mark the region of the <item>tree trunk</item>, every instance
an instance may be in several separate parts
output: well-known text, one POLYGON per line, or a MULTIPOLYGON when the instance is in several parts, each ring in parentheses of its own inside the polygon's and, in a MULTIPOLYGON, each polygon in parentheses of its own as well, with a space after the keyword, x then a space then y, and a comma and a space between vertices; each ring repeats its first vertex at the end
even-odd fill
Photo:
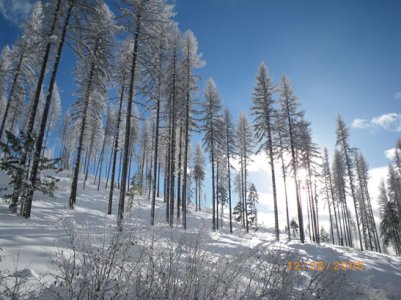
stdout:
MULTIPOLYGON (((46 47, 45 52, 40 71, 33 100, 32 111, 31 109, 29 120, 27 132, 28 134, 32 134, 33 129, 38 107, 40 100, 40 96, 45 76, 50 54, 51 47, 52 45, 51 38, 54 34, 56 27, 59 12, 60 8, 60 0, 57 0, 56 9, 54 13, 51 25, 51 28, 47 37, 48 41, 46 47)), ((65 30, 66 31, 71 13, 72 5, 69 8, 65 21, 63 28, 63 35, 65 30)), ((59 44, 59 48, 63 46, 64 40, 59 44)), ((47 125, 45 123, 44 127, 47 125)), ((53 90, 53 87, 50 88, 53 90)))
POLYGON ((231 172, 230 157, 229 138, 229 133, 228 126, 226 126, 226 133, 227 141, 226 139, 227 158, 227 168, 228 186, 228 190, 229 210, 229 218, 230 228, 230 232, 231 234, 233 232, 232 227, 232 208, 231 189, 231 172))
POLYGON ((273 196, 274 206, 275 224, 275 228, 276 240, 279 241, 279 231, 278 212, 277 197, 276 186, 275 173, 274 162, 273 141, 271 132, 270 119, 268 118, 267 122, 268 130, 269 150, 270 163, 272 175, 272 180, 273 196))
MULTIPOLYGON (((294 181, 296 189, 297 210, 298 214, 298 218, 300 235, 300 240, 303 244, 305 239, 304 234, 304 228, 303 219, 302 206, 299 195, 299 192, 297 176, 297 163, 295 149, 294 143, 293 128, 292 120, 290 114, 288 113, 288 122, 290 139, 290 143, 292 159, 292 164, 294 175, 294 181)), ((290 112, 289 103, 288 99, 286 99, 286 108, 289 113, 290 112)))
MULTIPOLYGON (((182 167, 181 162, 182 164, 182 137, 183 131, 182 126, 180 126, 179 143, 179 147, 178 166, 178 170, 177 189, 177 223, 180 218, 181 197, 181 193, 184 189, 184 187, 183 186, 181 191, 181 181, 182 167)), ((184 199, 184 195, 182 193, 182 199, 184 199)))
MULTIPOLYGON (((106 171, 107 174, 106 177, 107 175, 105 187, 106 190, 108 186, 109 178, 111 169, 112 159, 113 161, 114 148, 111 150, 109 160, 109 164, 106 171)), ((115 140, 115 136, 113 139, 113 147, 114 147, 115 140)))
MULTIPOLYGON (((360 221, 357 206, 356 202, 356 198, 355 189, 353 181, 353 175, 352 171, 350 158, 347 152, 347 150, 348 149, 344 148, 345 156, 346 163, 347 167, 349 180, 351 192, 353 198, 355 213, 357 225, 357 230, 359 238, 360 246, 360 250, 363 251, 362 238, 360 228, 360 221)), ((343 147, 344 147, 344 143, 343 142, 343 147)))
POLYGON ((134 44, 132 56, 131 69, 129 88, 127 105, 126 120, 126 126, 124 146, 123 155, 123 165, 121 183, 121 187, 119 200, 118 213, 117 223, 119 230, 122 230, 122 226, 124 211, 126 189, 126 185, 128 169, 128 161, 130 141, 131 119, 132 109, 132 105, 134 93, 135 75, 138 52, 139 40, 139 35, 141 28, 141 13, 138 13, 136 20, 136 29, 134 39, 134 44))
POLYGON ((219 159, 217 159, 216 162, 216 188, 217 186, 216 195, 216 228, 218 231, 219 227, 219 159))
POLYGON ((89 76, 89 81, 86 93, 86 98, 83 114, 81 126, 79 136, 79 142, 77 151, 77 155, 75 165, 73 179, 70 196, 69 201, 69 209, 73 209, 76 202, 78 180, 80 167, 81 155, 83 143, 86 122, 88 111, 89 102, 89 98, 92 92, 93 75, 95 64, 96 63, 92 62, 90 71, 89 76))
POLYGON ((248 234, 249 232, 249 228, 248 215, 247 198, 247 165, 246 150, 245 148, 244 166, 244 198, 245 208, 245 212, 246 230, 248 234))
POLYGON ((154 168, 153 185, 151 208, 151 225, 154 225, 155 213, 156 191, 157 188, 157 197, 159 197, 159 191, 160 169, 160 161, 159 164, 159 173, 157 173, 158 161, 159 136, 160 118, 160 93, 157 98, 156 107, 156 123, 155 127, 154 146, 154 162, 153 160, 154 168))
MULTIPOLYGON (((26 208, 24 216, 29 219, 31 212, 32 200, 36 183, 36 179, 38 171, 40 160, 40 156, 44 134, 45 132, 48 114, 50 107, 54 87, 58 68, 61 57, 62 51, 64 44, 66 33, 70 18, 72 9, 72 4, 68 10, 63 26, 63 30, 58 47, 49 84, 47 96, 41 122, 41 126, 39 132, 38 138, 35 145, 34 159, 32 167, 30 180, 32 187, 28 192, 26 198, 26 208)), ((51 32, 53 32, 56 24, 60 1, 58 1, 56 10, 53 21, 51 32)), ((48 64, 44 61, 48 59, 48 53, 45 57, 43 64, 48 64)), ((51 43, 49 42, 47 46, 50 53, 51 43)), ((41 83, 39 89, 39 94, 38 99, 40 96, 40 92, 42 85, 41 83)), ((46 67, 45 65, 43 74, 45 72, 46 67)), ((75 204, 75 197, 74 202, 75 204)))
POLYGON ((92 126, 92 131, 89 148, 88 151, 88 157, 86 167, 85 176, 83 185, 83 189, 85 189, 86 183, 88 177, 90 161, 91 161, 91 157, 93 150, 93 146, 95 135, 95 130, 92 126))
MULTIPOLYGON (((124 98, 125 86, 125 74, 123 77, 121 89, 120 96, 119 108, 117 118, 117 124, 114 141, 114 146, 112 151, 113 155, 112 166, 112 170, 110 188, 109 194, 108 209, 107 214, 111 215, 112 211, 112 207, 113 197, 115 175, 117 160, 117 155, 119 147, 119 139, 120 127, 122 112, 122 107, 124 98)), ((110 171, 110 166, 109 169, 110 171)))
POLYGON ((18 80, 20 75, 22 62, 23 60, 25 49, 23 53, 21 56, 20 55, 18 62, 16 71, 12 82, 11 87, 7 101, 5 110, 3 116, 1 125, 0 130, 0 141, 2 137, 2 136, 5 126, 8 114, 12 99, 13 98, 17 83, 18 80))

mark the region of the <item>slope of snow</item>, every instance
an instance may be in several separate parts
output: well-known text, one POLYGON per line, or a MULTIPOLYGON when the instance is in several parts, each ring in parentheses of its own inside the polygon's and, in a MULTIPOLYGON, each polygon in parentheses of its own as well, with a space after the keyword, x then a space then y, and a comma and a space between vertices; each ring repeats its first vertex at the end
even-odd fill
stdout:
MULTIPOLYGON (((115 216, 118 196, 117 188, 113 205, 113 216, 105 214, 108 198, 108 191, 102 188, 99 192, 92 183, 93 178, 89 178, 85 190, 82 189, 83 183, 79 182, 78 196, 75 210, 71 211, 66 208, 72 179, 66 172, 57 175, 60 179, 55 200, 38 194, 33 204, 32 217, 28 220, 9 213, 7 203, 0 198, 0 273, 7 276, 4 280, 13 280, 19 277, 38 278, 47 274, 57 272, 56 255, 62 250, 70 249, 70 238, 66 230, 66 221, 75 223, 82 229, 87 228, 92 234, 101 236, 107 226, 114 226, 116 222, 115 216)), ((323 261, 326 266, 329 262, 333 265, 335 261, 342 262, 362 262, 364 270, 347 271, 351 285, 360 299, 397 299, 401 298, 401 258, 367 251, 362 252, 354 249, 328 244, 317 245, 309 243, 302 244, 297 240, 286 242, 285 234, 281 235, 282 241, 276 243, 272 229, 262 227, 248 234, 236 223, 233 234, 229 234, 229 223, 225 220, 222 228, 215 232, 211 231, 211 214, 208 208, 196 213, 191 206, 188 215, 188 228, 185 232, 181 226, 175 224, 173 230, 165 223, 165 204, 159 198, 156 205, 156 217, 154 229, 156 239, 166 241, 183 237, 192 241, 202 238, 208 252, 218 259, 222 257, 234 257, 249 249, 258 248, 274 248, 288 254, 292 262, 298 261, 316 262, 323 261)), ((150 205, 147 199, 141 198, 133 201, 132 208, 125 216, 126 225, 134 223, 145 228, 150 228, 150 205)), ((300 270, 298 276, 311 276, 320 271, 300 270)), ((0 188, 8 185, 7 177, 0 172, 0 188)), ((339 272, 332 269, 330 272, 339 272)))

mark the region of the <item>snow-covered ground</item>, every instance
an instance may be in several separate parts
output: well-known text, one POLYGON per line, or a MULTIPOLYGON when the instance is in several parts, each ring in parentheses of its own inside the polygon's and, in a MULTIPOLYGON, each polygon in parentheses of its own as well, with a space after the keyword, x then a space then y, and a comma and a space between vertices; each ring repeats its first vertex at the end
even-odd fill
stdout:
MULTIPOLYGON (((333 289, 326 294, 331 300, 340 297, 362 299, 401 299, 401 258, 367 251, 363 251, 327 244, 316 245, 311 243, 302 244, 296 240, 287 243, 285 234, 281 235, 282 242, 276 242, 271 228, 261 228, 248 234, 236 223, 234 233, 230 235, 227 219, 221 228, 214 233, 211 229, 211 214, 208 208, 196 213, 191 206, 188 215, 188 228, 185 232, 180 225, 168 226, 165 221, 165 205, 160 198, 156 204, 156 226, 150 226, 150 204, 145 197, 133 201, 131 210, 125 214, 125 227, 136 234, 132 240, 139 239, 150 247, 168 244, 172 241, 177 245, 184 238, 192 243, 201 239, 203 252, 215 259, 216 265, 224 258, 237 258, 246 253, 257 256, 265 249, 272 249, 284 257, 281 262, 281 270, 292 274, 293 278, 312 278, 320 273, 330 274, 329 281, 337 276, 346 276, 344 283, 348 297, 339 292, 333 282, 333 289), (341 262, 355 263, 355 270, 335 270, 336 267, 342 268, 341 262), (313 266, 313 262, 322 262, 327 271, 309 270, 313 266), (298 260, 302 263, 299 271, 287 271, 289 261, 292 269, 298 260), (148 236, 143 232, 152 232, 148 236)), ((10 287, 21 278, 28 279, 31 286, 24 289, 38 289, 45 286, 49 275, 60 274, 60 260, 71 247, 71 231, 78 232, 75 238, 82 237, 89 245, 99 243, 116 223, 115 217, 118 195, 117 188, 113 206, 113 215, 109 216, 105 214, 109 191, 102 188, 98 191, 89 177, 85 190, 82 189, 83 184, 80 180, 76 207, 72 212, 66 208, 72 179, 67 173, 59 173, 60 183, 54 199, 37 194, 33 204, 32 217, 28 220, 10 213, 4 200, 0 199, 0 284, 10 287)), ((7 187, 8 181, 6 176, 0 173, 0 187, 7 187)), ((48 295, 40 293, 39 298, 52 298, 48 295)), ((130 295, 128 299, 142 297, 130 295)), ((331 289, 329 282, 324 289, 331 289)), ((261 264, 254 264, 255 268, 260 268, 261 264)), ((302 294, 294 294, 292 298, 296 298, 302 294)), ((164 295, 155 295, 161 299, 164 295)), ((257 296, 249 294, 250 298, 257 296)))

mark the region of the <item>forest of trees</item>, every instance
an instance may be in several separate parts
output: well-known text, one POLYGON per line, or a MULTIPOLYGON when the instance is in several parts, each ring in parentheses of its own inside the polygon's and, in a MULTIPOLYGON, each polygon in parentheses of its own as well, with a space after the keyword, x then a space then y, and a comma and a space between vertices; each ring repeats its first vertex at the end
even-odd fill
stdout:
POLYGON ((199 87, 201 80, 197 72, 205 63, 199 50, 197 39, 191 30, 181 32, 174 18, 174 6, 163 0, 117 0, 112 10, 103 0, 56 0, 36 2, 31 15, 21 27, 21 35, 12 45, 3 47, 0 58, 0 121, 1 157, 0 168, 10 176, 12 193, 7 197, 11 211, 27 218, 31 216, 34 195, 38 191, 52 195, 57 185, 57 179, 50 170, 66 170, 72 177, 71 191, 66 203, 72 210, 79 200, 78 187, 79 180, 105 190, 109 196, 108 214, 117 213, 117 228, 123 229, 128 197, 145 196, 151 203, 150 224, 155 224, 156 197, 163 198, 166 206, 165 221, 172 226, 178 222, 186 229, 188 209, 199 211, 205 206, 205 185, 211 186, 211 194, 206 195, 212 206, 212 229, 219 230, 223 225, 223 219, 227 217, 233 233, 233 222, 238 222, 247 232, 258 227, 257 203, 263 201, 271 203, 273 208, 275 237, 278 241, 283 234, 289 241, 296 235, 303 244, 307 238, 316 243, 324 242, 380 252, 390 246, 401 256, 401 140, 397 141, 394 160, 389 167, 387 182, 380 185, 381 223, 377 229, 368 186, 369 167, 360 150, 351 146, 349 129, 340 114, 337 119, 336 131, 337 141, 330 160, 329 153, 314 142, 311 128, 288 76, 284 75, 275 84, 263 62, 256 73, 254 88, 249 102, 251 115, 241 112, 235 121, 219 94, 218 86, 212 78, 207 78, 203 92, 199 87), (61 109, 62 103, 57 84, 66 47, 75 54, 74 71, 76 90, 70 92, 76 97, 66 112, 61 109), (263 154, 270 173, 271 199, 261 199, 249 175, 249 165, 256 154, 263 154), (326 232, 319 220, 323 206, 328 208, 330 227, 326 232), (296 215, 289 215, 289 188, 295 189, 296 215), (279 205, 286 208, 285 224, 279 224, 279 205), (50 142, 51 135, 58 136, 56 149, 50 142), (194 137, 201 137, 203 143, 196 143, 194 137), (205 182, 207 173, 211 175, 211 182, 205 182), (278 181, 285 187, 278 190, 278 181))

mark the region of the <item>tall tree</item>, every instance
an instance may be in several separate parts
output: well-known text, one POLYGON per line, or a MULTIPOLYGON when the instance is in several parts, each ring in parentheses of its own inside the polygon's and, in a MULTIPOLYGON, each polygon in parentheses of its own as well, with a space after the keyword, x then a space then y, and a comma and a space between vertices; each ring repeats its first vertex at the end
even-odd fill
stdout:
POLYGON ((384 249, 390 245, 388 244, 392 244, 397 255, 401 255, 401 239, 400 232, 401 224, 400 220, 397 215, 394 199, 391 199, 391 195, 388 197, 384 181, 381 181, 379 188, 379 200, 381 207, 381 221, 380 225, 381 237, 383 237, 383 245, 384 249))
POLYGON ((149 43, 154 43, 158 36, 160 36, 161 28, 160 24, 168 22, 172 15, 172 7, 161 0, 124 0, 126 7, 121 8, 123 15, 128 18, 126 28, 129 34, 131 43, 130 49, 131 53, 130 69, 127 75, 128 79, 128 87, 125 129, 125 136, 123 152, 123 158, 120 196, 119 200, 117 224, 120 229, 122 229, 122 224, 124 211, 126 188, 127 178, 129 166, 130 146, 130 137, 132 109, 132 105, 134 100, 134 88, 137 81, 136 73, 139 66, 139 61, 149 45, 149 43))
POLYGON ((239 152, 240 167, 241 173, 241 180, 243 196, 243 220, 245 220, 245 224, 247 232, 249 232, 249 227, 248 212, 246 202, 248 198, 248 184, 247 179, 248 173, 247 169, 248 165, 251 160, 251 156, 253 153, 253 145, 254 147, 253 138, 253 134, 252 129, 246 117, 245 113, 241 112, 238 120, 236 132, 236 136, 238 140, 239 152))
POLYGON ((295 127, 298 126, 300 119, 303 115, 303 111, 299 111, 299 106, 297 97, 295 96, 291 86, 289 78, 286 76, 281 77, 280 92, 280 98, 281 114, 286 123, 283 122, 283 130, 285 133, 283 143, 285 148, 291 149, 290 150, 292 169, 294 177, 294 181, 296 193, 297 206, 298 218, 300 237, 301 243, 304 243, 305 238, 304 233, 304 225, 303 220, 302 205, 299 193, 299 185, 297 176, 298 166, 296 151, 295 136, 295 127))
POLYGON ((215 184, 215 167, 217 147, 221 144, 222 140, 222 131, 220 131, 221 127, 221 102, 220 97, 218 93, 216 85, 212 78, 209 78, 207 82, 204 94, 205 100, 202 104, 203 111, 203 115, 201 119, 202 123, 201 129, 204 130, 203 145, 207 152, 209 152, 212 170, 212 204, 213 208, 212 221, 213 230, 215 230, 217 225, 216 222, 216 190, 217 188, 215 184))
POLYGON ((193 166, 194 164, 194 169, 193 174, 195 182, 195 203, 196 211, 201 210, 201 188, 205 175, 204 166, 205 168, 205 163, 204 158, 203 151, 200 144, 198 143, 195 148, 193 166))
POLYGON ((295 129, 296 134, 295 143, 296 143, 299 155, 298 161, 301 167, 305 169, 307 173, 306 177, 306 186, 308 197, 308 202, 310 210, 312 222, 313 236, 315 241, 319 244, 319 236, 320 238, 319 230, 318 207, 318 200, 314 191, 314 186, 316 182, 316 178, 319 174, 319 171, 317 169, 318 163, 317 163, 320 159, 320 155, 317 144, 312 141, 312 136, 310 127, 310 123, 301 118, 301 119, 298 125, 295 129))
POLYGON ((256 204, 259 203, 259 196, 256 189, 255 184, 251 183, 247 200, 247 210, 249 222, 253 229, 257 230, 258 226, 257 225, 257 208, 256 204))
POLYGON ((274 207, 275 229, 276 239, 279 240, 279 230, 278 211, 277 202, 276 179, 274 163, 274 154, 275 150, 274 135, 274 119, 275 113, 273 95, 275 88, 270 77, 268 76, 266 66, 262 63, 259 68, 256 80, 256 85, 254 89, 252 100, 253 100, 252 114, 254 117, 254 127, 255 135, 259 144, 259 148, 257 152, 266 151, 268 155, 269 159, 272 178, 273 200, 274 207))
POLYGON ((277 110, 274 117, 275 121, 275 130, 277 134, 277 149, 276 154, 280 160, 281 166, 281 170, 283 178, 284 190, 286 209, 287 233, 289 242, 291 239, 290 225, 289 212, 288 197, 287 186, 287 166, 284 158, 284 154, 286 150, 284 146, 284 139, 285 131, 283 130, 285 122, 286 121, 277 110))
POLYGON ((182 200, 183 216, 183 220, 182 220, 184 228, 186 228, 186 217, 187 201, 186 197, 187 193, 187 177, 188 161, 189 133, 192 123, 192 96, 196 89, 196 75, 193 74, 193 69, 198 68, 204 65, 203 61, 200 54, 198 54, 198 44, 193 32, 189 30, 184 33, 182 45, 183 53, 182 68, 184 73, 183 80, 185 103, 184 104, 185 108, 184 143, 185 150, 184 150, 183 183, 182 200))
POLYGON ((343 245, 345 240, 345 245, 352 246, 353 244, 351 232, 351 224, 349 211, 347 203, 346 190, 345 176, 346 174, 344 158, 341 152, 336 150, 334 155, 333 164, 332 171, 333 169, 333 184, 336 201, 338 210, 338 214, 340 222, 340 244, 343 245))
POLYGON ((358 193, 360 196, 360 207, 361 220, 363 220, 364 224, 362 224, 365 229, 366 233, 365 242, 365 247, 373 251, 373 250, 381 252, 376 225, 371 204, 371 199, 370 194, 368 188, 369 172, 369 168, 367 163, 364 157, 360 151, 355 153, 355 162, 356 166, 357 176, 359 187, 358 193))
POLYGON ((325 194, 328 205, 330 218, 332 242, 335 244, 334 231, 334 226, 335 226, 338 244, 340 241, 340 234, 338 225, 337 210, 335 206, 334 192, 333 187, 332 176, 332 172, 331 172, 329 160, 327 148, 325 148, 324 153, 322 171, 322 177, 324 186, 325 194), (331 217, 334 212, 334 219, 331 217))
POLYGON ((226 107, 224 114, 224 123, 225 129, 224 134, 224 146, 226 154, 227 160, 227 169, 228 196, 229 212, 230 232, 233 233, 232 226, 232 205, 231 184, 231 169, 232 167, 230 162, 230 158, 237 155, 238 149, 237 140, 235 134, 234 126, 232 121, 232 117, 228 108, 226 107))
POLYGON ((388 189, 388 193, 394 202, 395 206, 396 209, 400 218, 401 218, 401 177, 395 170, 392 164, 390 164, 388 170, 387 185, 388 189))
POLYGON ((111 67, 110 65, 111 53, 114 42, 114 33, 116 29, 114 22, 114 16, 106 4, 98 4, 87 14, 81 34, 81 38, 86 47, 81 50, 81 58, 78 63, 76 70, 77 83, 79 87, 78 92, 78 98, 74 105, 75 111, 75 118, 80 119, 80 127, 79 138, 75 162, 75 165, 69 202, 70 209, 73 209, 76 202, 77 192, 77 188, 84 138, 88 129, 88 121, 91 119, 100 121, 105 107, 104 100, 107 92, 106 87, 107 82, 111 80, 111 67))
POLYGON ((337 126, 336 130, 337 138, 337 145, 340 146, 342 152, 345 160, 349 182, 349 186, 351 191, 351 195, 353 199, 356 219, 356 223, 359 240, 360 246, 361 251, 363 251, 362 238, 360 228, 360 217, 358 211, 356 195, 355 183, 355 179, 353 170, 354 164, 352 157, 352 151, 353 151, 349 145, 349 129, 347 128, 345 123, 340 114, 337 119, 337 126))
MULTIPOLYGON (((40 93, 42 89, 42 83, 40 81, 41 76, 45 74, 45 70, 43 67, 45 61, 42 56, 45 51, 44 46, 46 42, 45 35, 49 40, 50 34, 53 34, 56 27, 58 8, 56 7, 52 19, 52 28, 48 32, 48 27, 44 25, 44 13, 42 4, 38 1, 33 8, 31 16, 22 27, 22 37, 16 42, 8 53, 9 66, 8 71, 12 79, 9 88, 9 93, 3 115, 0 130, 0 140, 2 136, 10 110, 19 110, 22 103, 21 97, 25 94, 29 94, 31 88, 36 84, 36 91, 34 96, 38 103, 40 99, 40 93)), ((50 52, 50 40, 47 45, 50 52)), ((31 111, 31 115, 37 111, 35 107, 35 112, 31 111)), ((55 7, 52 4, 51 8, 55 7)))

